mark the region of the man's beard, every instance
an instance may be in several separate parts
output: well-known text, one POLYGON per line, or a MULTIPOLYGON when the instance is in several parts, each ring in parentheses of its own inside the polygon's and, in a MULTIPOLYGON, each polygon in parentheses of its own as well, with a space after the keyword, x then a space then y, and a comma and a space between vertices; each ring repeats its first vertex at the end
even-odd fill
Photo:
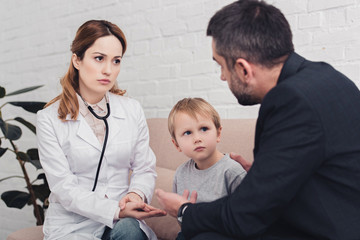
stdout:
POLYGON ((258 104, 258 102, 254 101, 250 95, 245 93, 241 94, 234 94, 237 99, 239 104, 246 106, 248 106, 258 104))
POLYGON ((252 95, 252 91, 247 85, 242 83, 238 76, 233 72, 231 78, 231 84, 229 84, 229 87, 232 92, 237 99, 239 104, 246 106, 250 105, 254 105, 260 103, 260 100, 255 97, 252 95))

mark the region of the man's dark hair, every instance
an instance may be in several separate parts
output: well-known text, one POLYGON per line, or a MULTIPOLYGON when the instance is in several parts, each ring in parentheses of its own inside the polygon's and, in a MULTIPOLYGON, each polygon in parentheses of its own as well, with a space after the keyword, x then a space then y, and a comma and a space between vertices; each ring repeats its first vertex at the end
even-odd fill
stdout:
POLYGON ((262 1, 254 0, 239 0, 226 6, 217 12, 211 19, 208 25, 207 32, 207 36, 212 36, 215 44, 216 53, 225 58, 228 68, 232 70, 238 58, 243 58, 250 62, 263 65, 270 68, 275 65, 281 62, 279 58, 294 52, 294 47, 292 41, 292 35, 289 23, 279 9, 262 1))

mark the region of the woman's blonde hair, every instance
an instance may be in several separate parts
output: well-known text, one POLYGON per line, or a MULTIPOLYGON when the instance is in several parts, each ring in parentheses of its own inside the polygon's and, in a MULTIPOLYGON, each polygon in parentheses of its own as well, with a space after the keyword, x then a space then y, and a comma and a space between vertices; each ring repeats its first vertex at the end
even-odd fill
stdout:
MULTIPOLYGON (((122 46, 122 54, 125 53, 127 44, 125 36, 121 29, 116 25, 104 20, 90 20, 80 26, 72 43, 71 48, 72 53, 76 55, 81 61, 83 58, 86 50, 93 45, 96 40, 102 37, 112 35, 119 39, 122 46)), ((73 65, 72 61, 70 61, 70 65, 68 70, 64 77, 60 81, 62 88, 62 93, 53 99, 44 106, 46 107, 60 100, 60 104, 58 109, 59 119, 65 121, 68 114, 70 113, 71 119, 77 119, 79 112, 79 105, 76 94, 79 93, 79 74, 77 69, 73 65)), ((109 91, 118 95, 124 95, 126 91, 118 88, 117 83, 109 91)))
POLYGON ((203 99, 201 98, 185 98, 181 100, 177 102, 177 103, 172 109, 169 114, 168 119, 168 128, 172 138, 176 141, 175 134, 175 128, 174 123, 176 115, 177 114, 181 112, 187 114, 195 119, 197 119, 197 115, 201 115, 202 116, 211 118, 218 132, 221 127, 220 118, 220 117, 218 113, 214 108, 213 106, 203 99))

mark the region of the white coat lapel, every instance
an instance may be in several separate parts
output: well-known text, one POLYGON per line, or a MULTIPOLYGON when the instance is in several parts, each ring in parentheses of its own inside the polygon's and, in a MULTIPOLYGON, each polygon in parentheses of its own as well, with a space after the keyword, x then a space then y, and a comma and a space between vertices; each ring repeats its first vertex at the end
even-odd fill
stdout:
POLYGON ((84 117, 80 114, 79 115, 77 120, 79 123, 79 127, 77 131, 77 135, 83 140, 94 147, 100 151, 101 151, 101 148, 99 140, 96 137, 93 131, 87 123, 84 117))
POLYGON ((109 100, 111 111, 110 117, 108 118, 109 124, 109 140, 120 136, 121 131, 123 128, 124 121, 125 117, 125 113, 124 108, 120 102, 116 101, 115 97, 111 94, 109 94, 109 100))

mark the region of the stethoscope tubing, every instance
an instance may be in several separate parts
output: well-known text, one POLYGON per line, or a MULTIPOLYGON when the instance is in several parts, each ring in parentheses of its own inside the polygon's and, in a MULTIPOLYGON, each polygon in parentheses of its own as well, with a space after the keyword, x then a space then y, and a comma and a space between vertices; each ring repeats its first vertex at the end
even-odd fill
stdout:
POLYGON ((92 106, 88 106, 89 111, 98 119, 100 119, 104 121, 105 125, 105 134, 104 141, 101 154, 100 157, 96 173, 96 175, 92 191, 95 191, 97 184, 98 179, 101 166, 103 158, 107 143, 108 138, 109 128, 108 124, 107 119, 110 114, 110 108, 109 103, 106 103, 107 107, 107 113, 105 116, 101 117, 96 114, 91 107, 92 106))
POLYGON ((83 100, 85 104, 88 108, 90 112, 91 112, 93 116, 100 120, 103 120, 105 125, 105 135, 102 149, 99 161, 93 186, 92 191, 95 191, 97 184, 98 179, 101 166, 103 158, 107 143, 109 131, 109 128, 107 120, 110 114, 110 107, 109 102, 106 102, 107 110, 107 114, 104 116, 100 116, 95 113, 91 106, 86 103, 87 102, 83 100))

